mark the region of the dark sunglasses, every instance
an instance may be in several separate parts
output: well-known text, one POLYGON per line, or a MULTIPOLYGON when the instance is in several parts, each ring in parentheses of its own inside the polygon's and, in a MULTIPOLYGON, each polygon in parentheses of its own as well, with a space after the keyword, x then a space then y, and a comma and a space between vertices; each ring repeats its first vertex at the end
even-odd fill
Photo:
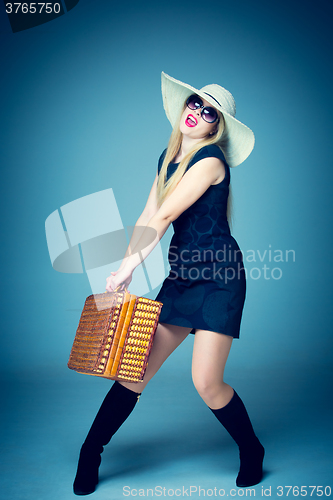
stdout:
POLYGON ((217 121, 219 119, 217 111, 212 107, 208 106, 207 107, 203 105, 203 102, 201 98, 197 95, 193 94, 187 99, 186 104, 187 107, 192 110, 196 110, 202 108, 201 115, 201 116, 205 122, 209 123, 213 123, 217 121))

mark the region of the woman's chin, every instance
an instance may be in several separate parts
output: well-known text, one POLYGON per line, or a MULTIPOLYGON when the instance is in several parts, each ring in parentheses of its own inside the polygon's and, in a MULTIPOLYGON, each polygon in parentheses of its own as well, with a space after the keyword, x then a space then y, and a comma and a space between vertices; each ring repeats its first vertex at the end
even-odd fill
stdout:
POLYGON ((180 130, 184 137, 186 137, 195 141, 198 141, 203 140, 207 137, 202 134, 199 133, 199 131, 195 130, 195 127, 188 127, 185 125, 180 127, 180 130))

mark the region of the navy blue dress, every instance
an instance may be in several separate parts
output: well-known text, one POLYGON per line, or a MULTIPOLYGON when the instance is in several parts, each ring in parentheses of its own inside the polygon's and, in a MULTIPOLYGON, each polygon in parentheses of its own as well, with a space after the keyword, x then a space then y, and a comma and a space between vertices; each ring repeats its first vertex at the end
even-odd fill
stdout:
MULTIPOLYGON (((239 338, 240 326, 246 291, 246 283, 241 251, 235 239, 231 236, 227 216, 227 204, 230 180, 230 171, 220 147, 214 145, 204 147, 197 152, 188 165, 187 170, 200 160, 209 157, 216 157, 222 160, 225 166, 225 177, 219 184, 210 186, 202 196, 173 222, 174 234, 171 241, 168 256, 170 272, 163 284, 155 300, 161 301, 163 305, 159 321, 163 323, 193 328, 191 334, 197 329, 212 331, 239 338)), ((175 171, 180 163, 170 163, 167 172, 167 180, 175 171)), ((159 174, 165 155, 166 149, 159 158, 158 169, 159 174)))

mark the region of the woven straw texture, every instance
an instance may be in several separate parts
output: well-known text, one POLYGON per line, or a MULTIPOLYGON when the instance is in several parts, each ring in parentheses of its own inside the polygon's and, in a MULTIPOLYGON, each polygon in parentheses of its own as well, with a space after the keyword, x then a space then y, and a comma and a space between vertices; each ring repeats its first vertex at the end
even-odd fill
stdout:
POLYGON ((135 382, 142 382, 147 365, 162 306, 162 303, 149 299, 132 295, 127 290, 122 292, 113 292, 88 296, 85 303, 69 358, 68 367, 78 372, 116 380, 135 382))

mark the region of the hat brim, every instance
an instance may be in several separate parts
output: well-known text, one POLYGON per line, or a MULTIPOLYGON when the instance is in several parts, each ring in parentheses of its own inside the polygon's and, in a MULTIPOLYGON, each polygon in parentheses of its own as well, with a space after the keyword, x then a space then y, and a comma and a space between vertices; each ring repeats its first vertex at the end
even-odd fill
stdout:
POLYGON ((227 162, 230 167, 234 167, 242 163, 250 154, 253 149, 255 140, 252 130, 229 114, 208 95, 204 92, 189 85, 175 79, 163 72, 162 73, 162 91, 163 105, 168 119, 174 128, 185 101, 191 94, 195 93, 208 102, 216 109, 220 111, 223 115, 225 122, 227 134, 227 138, 220 144, 227 162))

